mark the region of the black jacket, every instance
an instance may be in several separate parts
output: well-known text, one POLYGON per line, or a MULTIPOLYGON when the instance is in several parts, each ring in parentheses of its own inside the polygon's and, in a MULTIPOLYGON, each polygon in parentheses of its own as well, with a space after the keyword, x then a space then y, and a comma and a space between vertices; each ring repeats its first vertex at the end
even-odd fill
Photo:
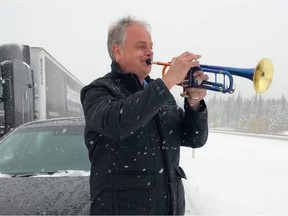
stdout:
POLYGON ((185 112, 177 106, 174 98, 161 79, 151 80, 148 76, 146 80, 149 84, 144 89, 140 84, 138 77, 131 73, 123 73, 115 62, 111 62, 112 71, 105 76, 94 81, 81 90, 81 100, 86 120, 85 137, 85 142, 89 151, 89 156, 92 164, 90 181, 91 199, 91 214, 184 214, 185 210, 184 190, 181 178, 185 178, 185 173, 179 166, 180 146, 188 146, 194 148, 203 146, 206 142, 208 133, 206 104, 201 100, 202 112, 195 112, 185 103, 185 112))

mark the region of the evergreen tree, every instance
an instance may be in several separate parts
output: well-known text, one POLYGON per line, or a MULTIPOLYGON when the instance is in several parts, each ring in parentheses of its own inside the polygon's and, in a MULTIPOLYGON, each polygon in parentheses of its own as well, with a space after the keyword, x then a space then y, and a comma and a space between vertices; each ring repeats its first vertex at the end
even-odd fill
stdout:
POLYGON ((236 99, 233 94, 226 97, 217 97, 216 94, 209 100, 207 101, 209 126, 210 128, 221 129, 227 129, 242 132, 252 133, 271 134, 288 135, 288 104, 287 100, 284 95, 284 93, 280 99, 263 99, 262 95, 255 94, 252 98, 248 99, 247 98, 243 99, 240 93, 239 93, 236 99))

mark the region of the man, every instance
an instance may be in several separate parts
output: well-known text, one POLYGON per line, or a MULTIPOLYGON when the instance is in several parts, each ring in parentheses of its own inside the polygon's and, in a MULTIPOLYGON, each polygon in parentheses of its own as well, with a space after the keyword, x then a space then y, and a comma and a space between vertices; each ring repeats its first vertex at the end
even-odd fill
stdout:
MULTIPOLYGON (((188 146, 195 148, 203 146, 206 142, 208 133, 206 104, 203 99, 206 95, 206 90, 195 88, 186 88, 189 98, 185 98, 185 111, 177 106, 174 98, 169 90, 175 85, 181 83, 191 67, 199 66, 198 60, 201 56, 186 52, 172 59, 171 65, 164 77, 153 80, 148 76, 152 67, 146 63, 147 59, 153 59, 153 45, 148 26, 145 22, 136 20, 130 17, 124 17, 110 27, 108 34, 108 50, 112 60, 111 71, 105 76, 94 81, 81 90, 81 100, 86 120, 85 137, 85 142, 89 151, 91 166, 90 188, 91 192, 91 214, 131 214, 136 215, 141 214, 185 214, 184 190, 181 178, 185 178, 185 173, 179 166, 180 146, 188 146)), ((198 71, 193 74, 198 80, 204 80, 208 78, 202 71, 198 71)))

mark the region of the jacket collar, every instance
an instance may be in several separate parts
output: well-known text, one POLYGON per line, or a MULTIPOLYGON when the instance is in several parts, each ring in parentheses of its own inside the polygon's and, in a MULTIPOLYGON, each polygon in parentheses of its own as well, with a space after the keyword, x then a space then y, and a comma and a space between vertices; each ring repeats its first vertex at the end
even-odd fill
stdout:
MULTIPOLYGON (((129 86, 133 88, 138 88, 136 89, 143 88, 143 87, 141 84, 137 75, 133 73, 127 73, 122 70, 121 69, 117 62, 113 61, 112 60, 111 66, 111 70, 112 74, 115 74, 120 80, 120 81, 129 86)), ((148 75, 145 79, 145 81, 149 84, 151 80, 151 79, 148 75)))

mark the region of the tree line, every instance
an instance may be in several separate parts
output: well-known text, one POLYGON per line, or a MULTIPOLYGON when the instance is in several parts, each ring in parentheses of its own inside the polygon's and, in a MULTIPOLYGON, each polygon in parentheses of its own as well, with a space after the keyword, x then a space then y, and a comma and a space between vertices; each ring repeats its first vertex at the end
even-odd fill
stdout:
POLYGON ((288 135, 288 105, 287 100, 284 95, 279 99, 264 99, 261 95, 257 94, 249 99, 243 98, 240 92, 237 96, 231 95, 227 98, 221 97, 217 97, 216 94, 210 99, 207 102, 209 127, 215 129, 222 129, 235 131, 249 133, 263 134, 284 135, 288 135))

